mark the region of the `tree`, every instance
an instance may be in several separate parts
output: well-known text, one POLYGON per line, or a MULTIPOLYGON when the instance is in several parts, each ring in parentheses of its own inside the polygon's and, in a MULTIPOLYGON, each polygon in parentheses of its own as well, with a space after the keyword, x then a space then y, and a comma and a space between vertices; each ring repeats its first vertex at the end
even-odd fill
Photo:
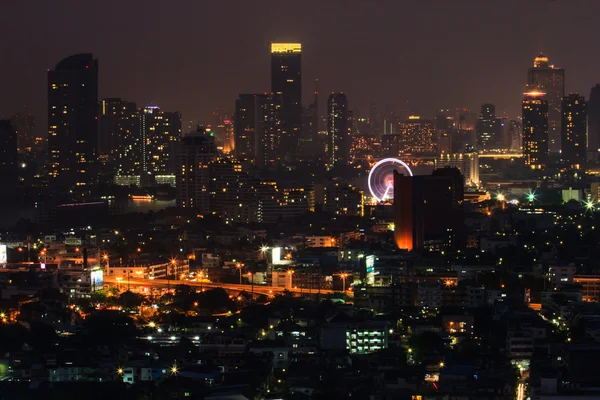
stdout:
POLYGON ((443 354, 445 347, 442 338, 436 333, 431 331, 427 331, 417 335, 413 335, 409 340, 409 345, 412 349, 415 354, 416 358, 421 359, 427 353, 434 353, 443 354))
POLYGON ((118 298, 116 304, 121 306, 126 309, 131 309, 138 308, 142 304, 145 299, 144 296, 134 293, 130 291, 126 291, 121 294, 118 298))

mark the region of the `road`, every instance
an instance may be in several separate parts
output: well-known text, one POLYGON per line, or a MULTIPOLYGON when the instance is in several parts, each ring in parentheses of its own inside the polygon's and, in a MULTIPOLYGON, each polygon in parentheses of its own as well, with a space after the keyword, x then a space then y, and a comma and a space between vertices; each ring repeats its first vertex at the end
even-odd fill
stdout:
MULTIPOLYGON (((147 279, 138 279, 132 278, 128 280, 123 278, 119 280, 115 277, 104 277, 105 284, 153 287, 165 288, 169 286, 173 287, 182 284, 194 287, 210 289, 215 288, 222 288, 229 291, 235 291, 239 292, 243 291, 252 292, 252 285, 216 283, 208 283, 176 280, 156 279, 151 280, 147 279)), ((255 294, 273 295, 283 293, 286 289, 282 287, 267 286, 261 285, 254 285, 253 290, 255 294)), ((320 291, 313 289, 294 289, 288 291, 297 294, 316 294, 320 291)), ((334 290, 321 289, 320 294, 334 294, 334 290)), ((350 290, 345 293, 349 296, 354 295, 350 290)))

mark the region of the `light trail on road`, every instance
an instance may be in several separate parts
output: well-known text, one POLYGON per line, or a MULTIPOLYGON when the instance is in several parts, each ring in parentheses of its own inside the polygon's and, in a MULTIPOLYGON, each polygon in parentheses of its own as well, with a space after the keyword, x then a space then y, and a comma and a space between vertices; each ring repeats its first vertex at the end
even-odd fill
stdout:
MULTIPOLYGON (((155 287, 174 287, 178 285, 185 285, 193 287, 206 289, 221 288, 230 291, 244 291, 249 293, 252 291, 257 294, 270 295, 280 294, 286 291, 299 295, 315 295, 319 293, 324 295, 336 293, 336 291, 328 289, 323 289, 319 290, 313 289, 301 289, 297 288, 287 289, 283 287, 256 285, 244 285, 236 284, 214 283, 194 282, 177 280, 155 279, 129 279, 123 278, 119 280, 115 277, 104 277, 104 284, 155 287)), ((345 295, 352 297, 353 293, 346 290, 345 295)))

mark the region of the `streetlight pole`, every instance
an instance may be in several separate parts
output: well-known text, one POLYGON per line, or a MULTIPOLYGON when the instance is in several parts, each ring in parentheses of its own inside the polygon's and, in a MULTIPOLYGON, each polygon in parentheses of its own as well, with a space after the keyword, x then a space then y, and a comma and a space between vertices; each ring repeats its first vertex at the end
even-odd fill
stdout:
POLYGON ((239 262, 238 264, 237 262, 236 267, 239 271, 239 283, 241 286, 242 282, 242 266, 239 262))
POLYGON ((346 279, 348 275, 349 274, 343 273, 340 275, 343 281, 343 292, 347 291, 346 290, 346 279))

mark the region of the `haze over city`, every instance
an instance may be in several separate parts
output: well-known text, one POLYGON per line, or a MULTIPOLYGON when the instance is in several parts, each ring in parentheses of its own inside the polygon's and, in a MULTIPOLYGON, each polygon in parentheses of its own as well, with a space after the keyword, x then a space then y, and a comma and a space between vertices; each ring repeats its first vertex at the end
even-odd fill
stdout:
POLYGON ((0 91, 11 95, 0 98, 0 114, 9 115, 26 106, 44 123, 46 71, 67 55, 91 51, 100 61, 99 94, 101 98, 117 96, 182 112, 184 120, 204 120, 216 108, 226 112, 233 112, 233 100, 238 94, 269 91, 269 41, 297 41, 303 43, 303 92, 305 99, 313 90, 312 80, 319 78, 321 92, 343 91, 349 95, 351 108, 367 112, 369 101, 375 101, 381 110, 390 109, 400 112, 408 109, 430 117, 439 108, 467 107, 476 110, 482 103, 495 103, 499 114, 515 118, 520 115, 520 98, 525 80, 524 73, 537 53, 545 52, 553 63, 567 69, 567 91, 589 95, 589 82, 600 81, 600 54, 594 50, 600 29, 594 17, 600 13, 600 3, 595 1, 499 0, 418 1, 392 0, 362 1, 357 0, 255 1, 112 1, 98 3, 60 0, 49 2, 9 2, 4 5, 3 41, 4 61, 0 65, 0 91))

